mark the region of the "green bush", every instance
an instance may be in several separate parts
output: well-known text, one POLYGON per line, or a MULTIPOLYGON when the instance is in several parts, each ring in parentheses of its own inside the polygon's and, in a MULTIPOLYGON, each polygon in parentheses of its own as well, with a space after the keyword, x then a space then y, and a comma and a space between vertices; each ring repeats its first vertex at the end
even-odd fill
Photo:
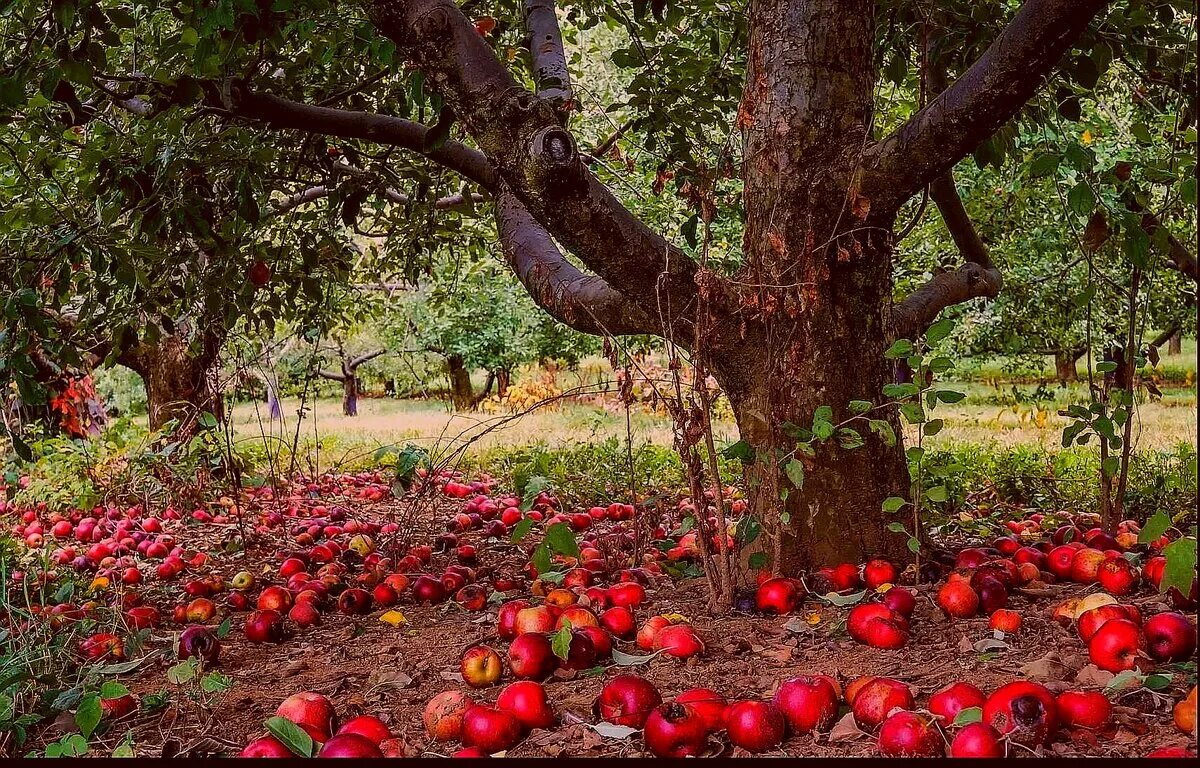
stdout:
MULTIPOLYGON (((963 444, 927 451, 926 467, 934 469, 958 465, 946 478, 951 500, 958 505, 989 491, 1004 502, 1052 510, 1099 511, 1099 458, 1096 451, 1078 447, 1066 450, 1052 450, 1037 446, 1023 445, 1003 448, 974 444, 963 444)), ((1197 498, 1197 453, 1193 446, 1181 444, 1172 452, 1145 451, 1134 453, 1131 458, 1125 517, 1142 521, 1161 509, 1175 515, 1195 510, 1197 498)))

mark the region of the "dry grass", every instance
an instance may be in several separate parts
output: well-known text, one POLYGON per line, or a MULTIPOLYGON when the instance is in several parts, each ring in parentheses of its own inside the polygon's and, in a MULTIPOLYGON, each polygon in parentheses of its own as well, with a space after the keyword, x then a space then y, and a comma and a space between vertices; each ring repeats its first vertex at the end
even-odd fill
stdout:
MULTIPOLYGON (((542 443, 552 447, 627 436, 624 412, 610 412, 596 406, 567 403, 544 407, 517 418, 483 413, 453 413, 440 403, 378 399, 362 399, 357 417, 343 417, 337 400, 323 400, 311 405, 301 425, 301 446, 319 445, 325 453, 320 462, 324 466, 363 458, 381 447, 414 443, 438 453, 463 445, 469 453, 500 447, 542 443)), ((954 443, 977 443, 1010 446, 1036 444, 1052 448, 1058 446, 1067 420, 1056 415, 1055 403, 1043 403, 1040 411, 1029 405, 1012 406, 977 404, 974 397, 952 406, 940 405, 935 415, 945 420, 943 431, 926 442, 932 446, 954 443)), ((1196 446, 1197 408, 1194 390, 1173 395, 1165 401, 1141 404, 1133 433, 1136 450, 1169 449, 1183 442, 1196 446)), ((234 428, 239 441, 259 442, 265 432, 274 442, 290 444, 295 436, 298 401, 284 401, 284 428, 263 421, 264 409, 242 403, 233 410, 234 428)), ((663 416, 636 409, 631 418, 634 443, 673 444, 670 422, 663 416)), ((731 421, 718 422, 718 443, 736 439, 736 427, 731 421)), ((916 430, 908 430, 908 442, 915 442, 916 430)))

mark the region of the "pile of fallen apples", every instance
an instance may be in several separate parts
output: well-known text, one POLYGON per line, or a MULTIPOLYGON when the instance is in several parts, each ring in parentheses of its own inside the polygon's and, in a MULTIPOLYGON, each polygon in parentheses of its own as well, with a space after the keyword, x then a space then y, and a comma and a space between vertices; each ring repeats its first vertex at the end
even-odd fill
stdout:
MULTIPOLYGON (((370 520, 363 506, 389 499, 392 491, 381 472, 301 478, 288 489, 260 488, 187 514, 170 507, 152 514, 137 505, 58 513, 42 507, 21 510, 12 531, 32 549, 46 550, 53 565, 91 575, 91 600, 32 607, 53 624, 83 619, 102 606, 105 593, 131 630, 180 624, 176 655, 217 665, 223 645, 213 627, 228 613, 245 613, 241 628, 249 643, 275 643, 319 624, 329 612, 358 617, 404 604, 437 605, 452 602, 465 611, 481 612, 498 603, 495 633, 501 643, 473 645, 462 652, 459 671, 466 687, 480 692, 513 678, 490 702, 464 691, 446 690, 428 701, 423 724, 433 741, 462 743, 457 755, 480 756, 510 750, 533 729, 553 728, 559 719, 544 683, 557 671, 580 672, 607 666, 616 654, 644 652, 685 661, 707 650, 698 630, 677 614, 637 616, 671 565, 699 557, 699 531, 678 524, 703 507, 714 546, 736 547, 733 528, 746 506, 731 488, 728 528, 721 532, 711 497, 698 503, 681 495, 670 519, 651 526, 651 546, 636 547, 635 506, 618 502, 567 513, 550 492, 525 501, 494 491, 495 482, 486 476, 470 482, 451 472, 421 478, 456 503, 431 543, 401 542, 397 523, 370 520), (237 527, 249 521, 255 532, 278 542, 276 567, 223 575, 206 553, 190 551, 178 541, 183 525, 237 527), (548 528, 566 525, 578 541, 578 555, 555 554, 551 573, 540 573, 531 558, 510 540, 517 526, 548 528)), ((1076 630, 1095 666, 1113 673, 1188 659, 1196 652, 1196 626, 1185 614, 1166 610, 1143 621, 1140 609, 1119 599, 1162 583, 1166 538, 1139 547, 1137 522, 1123 522, 1114 534, 1036 515, 1007 524, 1012 535, 927 562, 919 575, 883 559, 829 565, 797 579, 760 572, 754 587, 736 596, 736 610, 763 616, 791 615, 812 599, 849 607, 845 630, 855 642, 889 651, 907 646, 918 598, 917 582, 938 582, 930 596, 949 620, 986 617, 992 631, 1020 633, 1023 616, 1009 605, 1012 595, 1030 597, 1054 582, 1070 582, 1104 590, 1053 606, 1053 618, 1076 630)), ((619 673, 608 680, 592 708, 595 721, 641 731, 647 751, 666 758, 709 754, 722 739, 753 754, 777 750, 788 736, 829 732, 844 710, 857 728, 874 733, 881 755, 1000 756, 1046 744, 1065 728, 1101 729, 1112 720, 1111 703, 1101 692, 1068 690, 1055 694, 1037 682, 1016 680, 988 694, 963 681, 934 693, 921 709, 907 684, 884 677, 861 677, 844 685, 834 676, 807 673, 782 681, 770 698, 727 701, 721 692, 695 687, 666 700, 649 680, 619 673)), ((401 756, 408 749, 377 716, 358 716, 337 728, 333 704, 317 693, 289 696, 277 714, 307 732, 319 757, 401 756)), ((79 652, 89 660, 121 660, 126 655, 121 635, 99 631, 82 640, 79 652)), ((242 756, 291 756, 294 750, 272 734, 249 743, 242 756)), ((1174 710, 1178 728, 1195 733, 1195 688, 1174 710)), ((17 584, 51 583, 57 573, 13 571, 17 584)), ((1172 589, 1168 597, 1180 611, 1196 607, 1195 581, 1188 596, 1172 589)), ((124 702, 103 702, 106 713, 129 708, 124 702)))

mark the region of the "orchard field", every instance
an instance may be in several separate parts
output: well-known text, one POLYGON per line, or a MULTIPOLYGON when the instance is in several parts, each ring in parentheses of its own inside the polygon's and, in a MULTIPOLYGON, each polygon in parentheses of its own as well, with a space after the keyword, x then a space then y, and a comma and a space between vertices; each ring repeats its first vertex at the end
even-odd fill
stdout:
POLYGON ((790 757, 1193 758, 1197 751, 1197 8, 1176 0, 937 0, 671 0, 337 0, 277 1, 16 0, 0 10, 0 757, 185 758, 790 757))

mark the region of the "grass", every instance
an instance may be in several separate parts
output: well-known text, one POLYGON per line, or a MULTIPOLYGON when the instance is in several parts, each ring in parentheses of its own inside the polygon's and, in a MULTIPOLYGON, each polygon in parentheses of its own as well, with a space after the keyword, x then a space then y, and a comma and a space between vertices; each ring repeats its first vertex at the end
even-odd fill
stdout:
MULTIPOLYGON (((300 426, 301 453, 310 455, 318 468, 361 464, 381 448, 414 443, 439 456, 457 448, 474 457, 496 448, 539 444, 557 448, 627 436, 624 411, 613 412, 599 406, 567 402, 540 408, 515 419, 505 414, 455 413, 439 402, 363 398, 356 418, 342 416, 337 399, 312 402, 300 426)), ((932 447, 971 443, 998 447, 1028 445, 1055 448, 1068 421, 1056 414, 1068 402, 1085 399, 1083 387, 1046 389, 1038 393, 1035 387, 993 387, 982 384, 958 385, 969 397, 955 405, 940 405, 934 414, 946 421, 942 432, 926 441, 932 447), (1050 399, 1032 399, 1036 394, 1050 399)), ((1194 389, 1168 391, 1163 399, 1141 403, 1133 435, 1135 450, 1170 450, 1182 443, 1196 445, 1197 403, 1194 389)), ((270 446, 290 445, 296 434, 298 400, 284 400, 284 427, 266 422, 262 405, 238 404, 232 413, 235 436, 242 447, 262 444, 265 435, 270 446)), ((635 407, 630 416, 633 443, 672 446, 672 429, 667 417, 635 407)), ((733 421, 721 420, 716 426, 718 444, 737 439, 733 421)), ((915 442, 916 432, 909 429, 908 442, 915 442)))
MULTIPOLYGON (((985 382, 1038 381, 1054 381, 1056 377, 1053 356, 1043 356, 1039 364, 1035 358, 998 355, 979 358, 966 358, 958 361, 957 370, 965 380, 985 382)), ((1166 344, 1160 348, 1161 357, 1156 369, 1157 375, 1167 382, 1177 385, 1195 386, 1197 363, 1197 339, 1182 338, 1181 351, 1179 355, 1168 355, 1166 344)), ((1082 382, 1087 376, 1087 360, 1082 358, 1076 364, 1077 374, 1082 382)))

